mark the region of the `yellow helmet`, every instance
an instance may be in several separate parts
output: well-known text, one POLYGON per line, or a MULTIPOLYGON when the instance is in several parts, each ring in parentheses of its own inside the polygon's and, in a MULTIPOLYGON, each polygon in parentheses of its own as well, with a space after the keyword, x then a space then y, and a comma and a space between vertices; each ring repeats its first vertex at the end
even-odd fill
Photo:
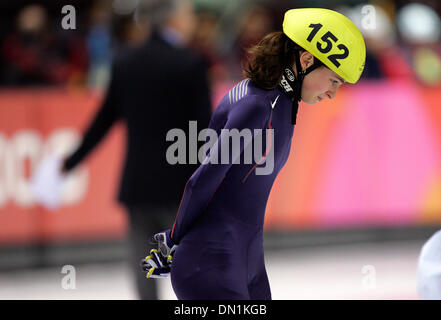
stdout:
POLYGON ((356 83, 359 79, 364 68, 365 63, 366 49, 364 40, 362 35, 358 28, 350 20, 340 13, 328 9, 314 8, 305 8, 303 9, 291 9, 286 12, 283 23, 283 32, 292 40, 319 60, 346 81, 350 83, 356 83))

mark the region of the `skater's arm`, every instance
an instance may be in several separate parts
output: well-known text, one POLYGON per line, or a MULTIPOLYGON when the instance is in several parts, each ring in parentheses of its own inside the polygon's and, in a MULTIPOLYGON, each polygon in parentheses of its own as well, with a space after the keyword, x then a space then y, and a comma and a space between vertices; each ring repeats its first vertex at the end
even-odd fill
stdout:
MULTIPOLYGON (((217 142, 210 150, 210 154, 194 173, 188 181, 186 185, 179 209, 172 229, 171 238, 177 244, 197 217, 202 213, 209 203, 231 166, 240 155, 247 145, 240 143, 240 151, 233 154, 233 149, 231 145, 227 130, 222 130, 217 142), (222 163, 222 150, 226 150, 221 146, 228 147, 230 151, 230 155, 227 163, 222 163), (217 163, 210 162, 206 163, 209 159, 218 159, 217 163)), ((269 119, 270 111, 270 105, 261 97, 252 95, 242 98, 232 109, 229 113, 224 129, 236 129, 241 132, 244 129, 250 129, 252 135, 255 129, 264 129, 269 119)))

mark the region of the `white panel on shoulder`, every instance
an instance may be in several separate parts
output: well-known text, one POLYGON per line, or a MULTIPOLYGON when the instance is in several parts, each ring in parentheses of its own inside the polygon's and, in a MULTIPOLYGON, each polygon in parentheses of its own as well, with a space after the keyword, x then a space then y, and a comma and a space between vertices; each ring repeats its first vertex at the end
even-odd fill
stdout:
POLYGON ((234 103, 238 101, 247 95, 248 89, 248 84, 250 79, 245 79, 240 82, 228 92, 230 104, 234 103))

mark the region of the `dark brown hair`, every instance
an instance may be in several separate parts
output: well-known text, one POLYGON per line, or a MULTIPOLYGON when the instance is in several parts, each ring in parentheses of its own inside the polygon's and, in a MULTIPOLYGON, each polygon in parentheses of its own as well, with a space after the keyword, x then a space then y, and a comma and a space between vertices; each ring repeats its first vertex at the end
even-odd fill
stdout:
POLYGON ((293 66, 294 60, 294 51, 297 50, 301 53, 305 50, 299 46, 289 38, 282 32, 274 32, 267 35, 256 45, 247 50, 248 56, 248 60, 247 64, 243 69, 243 74, 254 82, 260 88, 268 90, 274 89, 280 82, 282 78, 283 71, 286 66, 293 66))

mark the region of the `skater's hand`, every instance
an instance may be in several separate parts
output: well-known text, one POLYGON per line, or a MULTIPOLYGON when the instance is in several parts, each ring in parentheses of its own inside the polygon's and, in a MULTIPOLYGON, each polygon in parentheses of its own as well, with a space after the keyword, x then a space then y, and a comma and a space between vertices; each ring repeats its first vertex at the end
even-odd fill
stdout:
POLYGON ((171 255, 166 259, 160 254, 158 250, 152 249, 149 255, 140 262, 141 268, 146 274, 146 278, 167 278, 170 274, 170 270, 172 259, 171 255))
POLYGON ((171 238, 170 233, 171 235, 171 230, 169 229, 164 231, 157 233, 151 237, 151 243, 153 244, 157 244, 158 246, 158 250, 161 254, 163 257, 168 258, 169 255, 173 256, 174 252, 178 246, 174 244, 173 240, 171 238))
POLYGON ((150 250, 150 255, 145 258, 141 261, 141 267, 143 271, 147 273, 146 278, 161 278, 168 277, 170 273, 170 270, 174 252, 178 246, 173 243, 170 236, 170 229, 156 234, 151 237, 151 243, 157 245, 159 249, 154 249, 150 250))

